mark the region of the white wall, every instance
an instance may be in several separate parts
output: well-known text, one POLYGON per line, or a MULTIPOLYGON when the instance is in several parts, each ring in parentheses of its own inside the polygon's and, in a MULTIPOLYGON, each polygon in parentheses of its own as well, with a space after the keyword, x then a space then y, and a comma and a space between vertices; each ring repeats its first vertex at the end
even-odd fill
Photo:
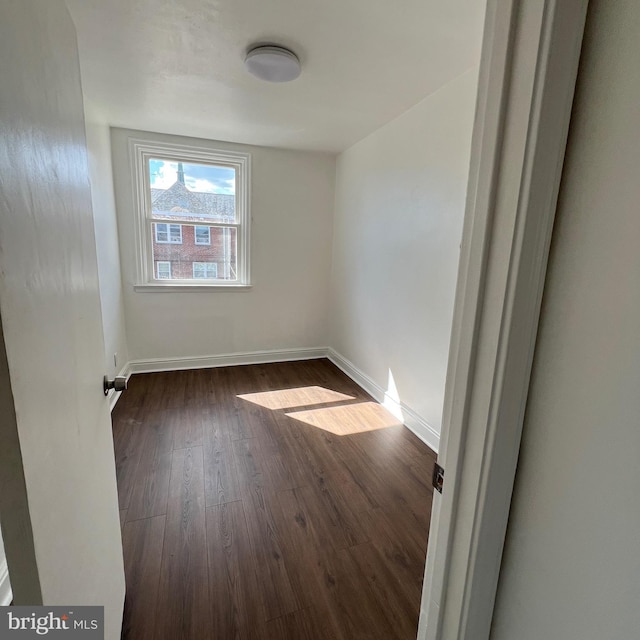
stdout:
POLYGON ((86 130, 96 242, 103 328, 104 327, 105 373, 112 377, 118 374, 129 360, 125 323, 124 305, 114 193, 111 157, 110 127, 91 114, 91 109, 85 109, 86 119, 86 130))
POLYGON ((130 356, 132 360, 208 356, 255 351, 326 347, 335 167, 335 157, 330 155, 233 144, 112 129, 113 160, 123 277, 126 322, 130 356), (252 165, 251 289, 247 291, 177 292, 143 293, 134 291, 135 270, 134 217, 126 139, 130 136, 226 149, 233 149, 250 152, 252 165))
POLYGON ((94 232, 79 68, 75 31, 63 0, 11 0, 0 3, 0 73, 3 97, 0 103, 0 306, 6 357, 0 348, 0 502, 3 536, 16 604, 97 604, 105 606, 106 639, 119 639, 125 588, 112 435, 107 403, 102 392, 103 341, 94 232), (26 585, 21 567, 37 567, 26 585), (27 499, 28 518, 21 512, 27 499))
POLYGON ((338 156, 333 252, 331 329, 330 346, 392 396, 391 375, 396 386, 398 399, 419 415, 436 434, 440 433, 445 380, 466 190, 477 82, 477 67, 453 80, 404 114, 338 156))
POLYGON ((640 578, 640 426, 640 179, 640 74, 640 4, 634 0, 591 0, 545 293, 538 342, 492 632, 492 640, 587 639, 627 640, 638 637, 640 578))

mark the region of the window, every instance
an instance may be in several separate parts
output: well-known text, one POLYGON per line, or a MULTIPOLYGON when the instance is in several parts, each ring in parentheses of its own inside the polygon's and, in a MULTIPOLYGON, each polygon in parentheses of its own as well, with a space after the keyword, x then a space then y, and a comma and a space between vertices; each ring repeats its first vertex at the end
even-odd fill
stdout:
POLYGON ((171 262, 167 261, 157 261, 157 270, 156 274, 158 279, 171 279, 171 262))
POLYGON ((217 278, 217 263, 207 262, 193 262, 193 279, 212 278, 217 278))
POLYGON ((155 223, 155 239, 157 243, 182 244, 182 226, 177 224, 155 223))
POLYGON ((200 245, 211 245, 211 238, 210 227, 202 226, 195 226, 195 244, 200 245))
POLYGON ((136 196, 137 290, 167 290, 212 287, 245 287, 249 285, 249 190, 250 156, 245 153, 135 139, 130 139, 129 145, 136 196))

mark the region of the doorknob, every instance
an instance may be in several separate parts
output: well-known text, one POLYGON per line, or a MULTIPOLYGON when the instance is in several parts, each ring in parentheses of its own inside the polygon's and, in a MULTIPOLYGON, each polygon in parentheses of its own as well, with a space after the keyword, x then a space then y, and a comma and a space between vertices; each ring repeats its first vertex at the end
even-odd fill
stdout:
POLYGON ((110 389, 114 389, 116 391, 123 391, 127 389, 127 376, 116 376, 113 380, 109 380, 108 376, 105 375, 103 379, 103 385, 104 395, 107 396, 110 389))

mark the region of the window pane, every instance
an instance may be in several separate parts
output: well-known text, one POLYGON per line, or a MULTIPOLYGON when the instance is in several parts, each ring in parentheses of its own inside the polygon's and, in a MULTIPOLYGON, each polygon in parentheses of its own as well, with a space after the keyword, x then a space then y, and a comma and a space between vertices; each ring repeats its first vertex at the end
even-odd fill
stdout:
POLYGON ((157 223, 153 225, 155 228, 154 237, 156 243, 165 243, 182 244, 182 225, 176 224, 163 224, 157 223))
POLYGON ((168 229, 166 224, 155 224, 156 236, 156 242, 168 242, 169 240, 168 229))
POLYGON ((169 238, 170 243, 182 243, 182 234, 181 225, 177 225, 171 224, 173 225, 169 225, 170 229, 169 238))
MULTIPOLYGON (((181 232, 181 243, 157 241, 158 227, 164 226, 154 222, 156 230, 153 236, 153 256, 154 264, 160 264, 165 263, 170 265, 166 278, 174 280, 211 279, 234 281, 238 280, 237 243, 237 229, 233 227, 194 225, 170 225, 169 235, 173 236, 173 227, 179 227, 181 232), (210 244, 200 244, 196 239, 206 234, 210 240, 210 244)), ((156 272, 160 278, 160 272, 157 267, 156 272)))
POLYGON ((209 227, 199 226, 195 226, 195 240, 196 244, 205 245, 210 245, 210 234, 209 227))
POLYGON ((171 279, 171 263, 164 261, 158 261, 156 264, 156 273, 158 279, 171 279))
POLYGON ((169 220, 173 217, 197 221, 201 220, 215 222, 236 222, 235 189, 236 177, 234 167, 186 162, 178 162, 160 159, 149 159, 148 167, 151 190, 152 218, 169 220))
POLYGON ((217 271, 218 264, 214 262, 193 262, 193 276, 195 279, 208 278, 217 278, 218 269, 217 271))

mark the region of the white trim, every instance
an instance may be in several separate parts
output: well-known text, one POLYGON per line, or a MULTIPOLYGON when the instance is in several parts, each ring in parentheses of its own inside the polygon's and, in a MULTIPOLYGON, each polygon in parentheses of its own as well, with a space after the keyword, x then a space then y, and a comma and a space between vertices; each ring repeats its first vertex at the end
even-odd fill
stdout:
POLYGON ((489 637, 513 487, 548 256, 588 0, 528 0, 488 0, 467 202, 448 369, 439 462, 445 467, 444 492, 434 498, 418 637, 422 640, 485 640, 489 637))
POLYGON ((227 366, 258 364, 315 359, 327 357, 327 347, 318 347, 316 348, 303 348, 284 350, 269 350, 194 357, 160 358, 129 361, 128 368, 130 374, 185 370, 192 369, 213 368, 227 366))
MULTIPOLYGON (((250 203, 251 181, 251 155, 245 152, 166 142, 162 139, 129 137, 128 146, 133 201, 135 216, 135 252, 136 278, 134 290, 139 291, 156 292, 161 289, 150 288, 154 283, 152 237, 149 231, 149 225, 159 222, 150 216, 151 206, 151 194, 149 181, 148 162, 152 158, 212 164, 233 167, 236 172, 235 200, 236 208, 236 218, 232 224, 219 221, 210 221, 213 226, 237 228, 237 283, 246 286, 250 284, 250 236, 251 218, 250 203)), ((161 220, 160 223, 184 224, 194 225, 193 221, 177 220, 161 220)), ((178 288, 186 285, 173 281, 173 287, 178 288)))
POLYGON ((327 355, 330 361, 367 392, 378 402, 386 407, 393 415, 402 420, 405 426, 410 430, 437 454, 439 448, 440 438, 438 431, 416 412, 404 403, 390 397, 386 390, 350 361, 330 347, 327 355))
MULTIPOLYGON (((115 391, 114 389, 110 389, 107 396, 109 403, 109 409, 111 413, 123 392, 120 391, 115 391)), ((120 371, 117 375, 126 377, 128 379, 131 374, 131 370, 128 362, 120 371)))
POLYGON ((6 559, 3 554, 0 558, 0 606, 8 606, 11 602, 13 598, 9 577, 8 568, 6 559))
POLYGON ((226 291, 247 292, 252 289, 252 285, 226 284, 195 284, 190 280, 178 285, 174 284, 176 281, 163 280, 153 284, 141 285, 136 285, 132 288, 137 292, 147 293, 151 292, 155 293, 160 292, 170 293, 183 292, 209 292, 218 291, 216 292, 226 291), (168 284, 161 284, 164 282, 168 284))

